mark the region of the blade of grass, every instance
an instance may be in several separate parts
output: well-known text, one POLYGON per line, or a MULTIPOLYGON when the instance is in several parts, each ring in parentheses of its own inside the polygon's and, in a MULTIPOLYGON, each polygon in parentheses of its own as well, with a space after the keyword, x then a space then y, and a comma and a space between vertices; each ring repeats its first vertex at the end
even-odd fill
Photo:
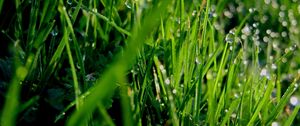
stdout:
POLYGON ((20 83, 25 79, 28 73, 28 70, 32 63, 34 55, 29 55, 26 62, 25 66, 22 65, 20 60, 17 55, 14 57, 15 62, 14 60, 15 67, 16 69, 10 85, 8 89, 8 90, 4 105, 1 115, 1 119, 0 122, 2 126, 12 126, 16 125, 16 121, 17 117, 19 111, 15 111, 18 110, 20 106, 19 103, 19 98, 21 87, 20 83))
POLYGON ((221 126, 225 126, 226 122, 228 122, 232 113, 233 113, 236 108, 237 105, 238 107, 238 104, 240 100, 241 99, 237 99, 233 101, 230 106, 229 109, 223 119, 221 123, 221 126))
POLYGON ((293 121, 297 115, 300 108, 300 106, 299 105, 295 107, 292 113, 286 121, 285 120, 284 126, 291 126, 293 122, 293 121))
MULTIPOLYGON (((73 59, 72 54, 69 43, 69 38, 68 40, 69 36, 68 37, 69 33, 69 32, 65 26, 63 29, 63 37, 62 42, 63 40, 65 44, 66 42, 66 47, 69 60, 69 61, 71 68, 72 76, 74 85, 75 97, 76 104, 76 108, 78 111, 80 104, 81 106, 80 98, 79 100, 79 96, 81 93, 80 88, 78 82, 76 71, 73 59)), ((67 22, 63 22, 65 21, 69 22, 68 21, 69 18, 66 18, 66 11, 62 1, 60 1, 60 5, 59 3, 58 9, 61 14, 61 16, 60 14, 62 24, 64 25, 67 22)))

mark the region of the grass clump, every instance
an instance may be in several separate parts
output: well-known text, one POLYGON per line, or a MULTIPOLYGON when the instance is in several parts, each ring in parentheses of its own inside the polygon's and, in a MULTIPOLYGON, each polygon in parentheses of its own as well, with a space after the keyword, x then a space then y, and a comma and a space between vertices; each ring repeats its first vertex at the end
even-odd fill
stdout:
POLYGON ((300 14, 299 1, 282 1, 268 0, 255 2, 238 0, 230 1, 205 0, 201 1, 169 0, 102 0, 98 1, 92 0, 41 1, 35 0, 14 1, 2 0, 0 4, 0 15, 4 19, 0 21, 1 37, 0 77, 1 111, 1 126, 20 125, 129 125, 251 125, 296 125, 299 121, 299 93, 298 86, 300 74, 300 61, 296 58, 299 54, 299 25, 297 21, 300 14))

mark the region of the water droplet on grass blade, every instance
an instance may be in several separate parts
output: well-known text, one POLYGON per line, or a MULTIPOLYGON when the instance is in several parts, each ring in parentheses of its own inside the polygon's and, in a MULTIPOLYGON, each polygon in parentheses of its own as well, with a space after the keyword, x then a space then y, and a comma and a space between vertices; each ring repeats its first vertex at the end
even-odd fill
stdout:
POLYGON ((273 70, 277 69, 277 66, 274 64, 272 64, 271 67, 273 70))
POLYGON ((164 80, 166 81, 164 81, 166 85, 169 85, 170 83, 170 79, 168 78, 166 79, 164 80))
POLYGON ((271 126, 280 126, 278 122, 272 122, 271 126))
POLYGON ((54 37, 58 35, 58 31, 56 26, 55 28, 53 28, 52 32, 51 30, 51 35, 54 37))
POLYGON ((173 89, 172 92, 174 94, 178 93, 177 92, 176 89, 173 89))
POLYGON ((270 74, 266 68, 263 68, 260 73, 260 76, 265 77, 268 79, 270 79, 270 74))
POLYGON ((290 104, 294 106, 296 106, 299 102, 298 98, 296 96, 292 96, 290 99, 290 104))
POLYGON ((230 44, 233 43, 235 36, 233 31, 231 29, 230 32, 226 35, 225 39, 225 43, 226 42, 230 44))
POLYGON ((253 13, 257 10, 254 8, 250 8, 249 11, 251 13, 253 13))

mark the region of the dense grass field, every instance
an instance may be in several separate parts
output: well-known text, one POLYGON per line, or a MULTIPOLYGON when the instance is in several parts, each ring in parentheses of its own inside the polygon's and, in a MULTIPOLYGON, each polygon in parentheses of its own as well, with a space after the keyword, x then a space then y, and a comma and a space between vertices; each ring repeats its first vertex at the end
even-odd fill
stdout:
POLYGON ((104 125, 113 126, 117 125, 132 126, 146 125, 163 126, 188 126, 217 125, 228 126, 237 125, 241 126, 264 125, 280 126, 299 125, 300 121, 299 105, 300 99, 299 81, 300 75, 300 49, 300 1, 295 0, 164 0, 0 0, 0 126, 12 126, 16 125, 25 126, 51 126, 58 125, 79 126, 86 125, 93 126, 104 125))

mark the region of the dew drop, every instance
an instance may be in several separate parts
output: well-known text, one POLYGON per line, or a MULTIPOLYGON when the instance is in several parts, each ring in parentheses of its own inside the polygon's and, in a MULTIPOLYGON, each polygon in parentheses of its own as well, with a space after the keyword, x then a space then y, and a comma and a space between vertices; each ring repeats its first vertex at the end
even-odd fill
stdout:
POLYGON ((283 31, 282 33, 281 31, 281 36, 283 37, 287 37, 287 32, 283 31))
POLYGON ((267 34, 271 34, 272 31, 269 29, 267 29, 266 32, 267 34))
POLYGON ((296 96, 292 96, 290 99, 290 104, 294 106, 296 106, 297 105, 299 101, 297 97, 296 96))
POLYGON ((51 35, 54 37, 58 35, 58 31, 56 26, 51 32, 51 35))
POLYGON ((197 56, 195 59, 196 64, 200 64, 201 63, 199 58, 197 56))
POLYGON ((242 33, 248 36, 250 35, 251 31, 251 27, 247 25, 242 29, 242 33))
POLYGON ((96 13, 98 12, 97 9, 98 8, 93 8, 92 11, 96 13))
POLYGON ((233 16, 233 15, 230 11, 226 10, 228 11, 224 11, 224 15, 228 18, 232 18, 233 16))
POLYGON ((169 85, 170 83, 170 79, 168 78, 166 79, 164 80, 166 81, 164 81, 166 85, 169 85))
POLYGON ((174 94, 178 93, 177 92, 176 89, 173 89, 172 92, 174 94))
POLYGON ((265 77, 268 79, 270 79, 270 74, 266 68, 263 68, 260 73, 260 76, 265 77))
POLYGON ((287 27, 288 24, 287 21, 283 21, 282 24, 282 26, 287 27))
POLYGON ((277 69, 277 66, 274 64, 272 64, 271 67, 273 70, 277 69))
POLYGON ((253 13, 257 10, 254 8, 250 8, 249 11, 251 13, 253 13))
POLYGON ((196 16, 197 11, 195 9, 194 11, 193 9, 192 16, 196 16))
POLYGON ((232 114, 231 115, 232 118, 236 118, 238 116, 234 113, 232 114))
POLYGON ((272 122, 271 126, 280 126, 278 122, 272 122))
POLYGON ((230 32, 226 35, 225 40, 226 42, 230 44, 233 43, 234 39, 235 36, 233 31, 231 29, 230 32))
POLYGON ((284 17, 285 15, 286 14, 282 11, 279 12, 279 17, 284 17))
POLYGON ((269 43, 269 38, 266 36, 264 36, 263 39, 263 41, 267 43, 268 41, 269 43))
POLYGON ((92 43, 92 48, 95 48, 96 46, 96 44, 94 43, 92 43))

